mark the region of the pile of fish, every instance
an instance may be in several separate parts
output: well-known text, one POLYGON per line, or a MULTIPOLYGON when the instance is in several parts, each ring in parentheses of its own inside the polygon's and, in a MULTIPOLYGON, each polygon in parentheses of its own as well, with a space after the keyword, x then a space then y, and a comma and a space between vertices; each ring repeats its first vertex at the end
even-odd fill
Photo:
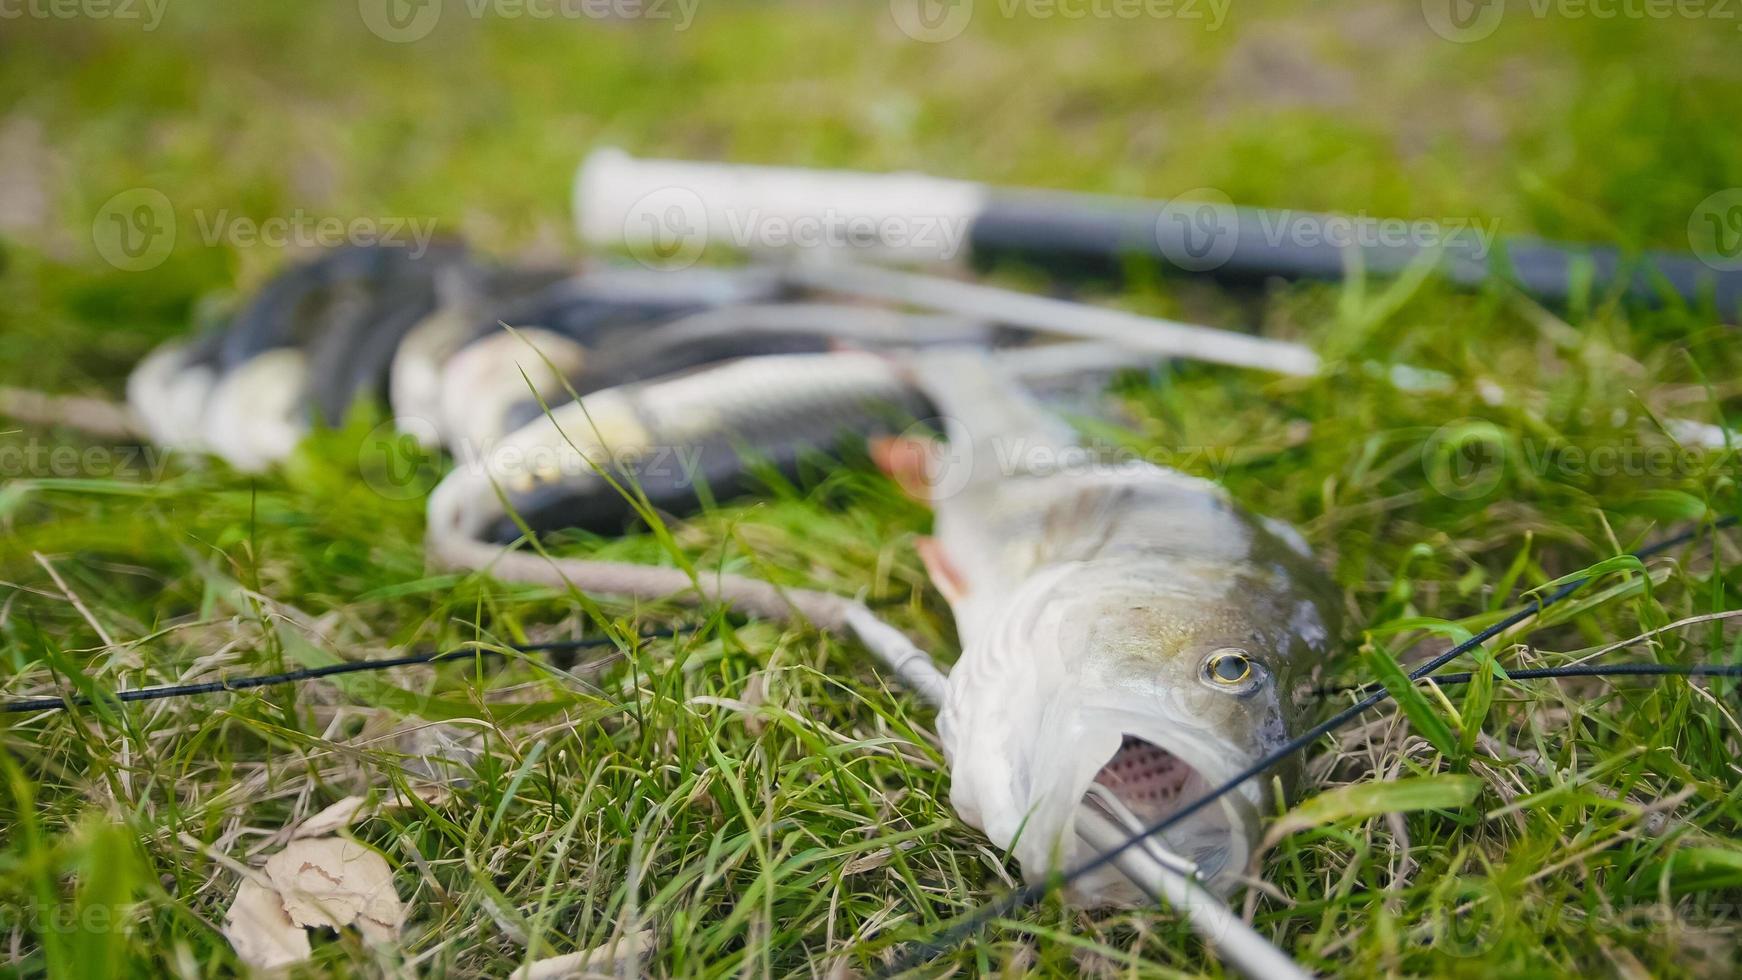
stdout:
MULTIPOLYGON (((658 272, 609 266, 581 273, 500 267, 452 245, 416 257, 388 248, 344 248, 281 274, 208 335, 154 352, 130 379, 129 402, 158 442, 217 454, 244 470, 271 466, 313 426, 340 422, 359 402, 385 398, 404 431, 452 453, 456 466, 428 498, 431 551, 511 543, 525 534, 574 527, 615 534, 652 510, 675 516, 755 489, 757 465, 793 469, 810 456, 846 450, 873 460, 936 510, 935 536, 921 541, 921 557, 955 614, 965 649, 940 698, 940 732, 952 769, 952 801, 960 816, 1016 855, 1031 881, 1078 861, 1093 844, 1081 814, 1098 814, 1121 835, 1139 831, 1260 758, 1298 729, 1297 682, 1332 650, 1341 602, 1293 530, 1243 511, 1216 485, 1156 465, 1098 457, 1023 384, 1070 364, 1069 349, 1014 346, 998 322, 817 300, 767 268, 658 272)), ((1168 831, 1163 850, 1192 879, 1224 892, 1244 869, 1267 803, 1256 781, 1168 831)), ((1086 904, 1144 902, 1150 894, 1112 867, 1075 882, 1073 897, 1086 904)))
MULTIPOLYGON (((1321 358, 1305 346, 948 280, 832 261, 729 268, 541 267, 498 263, 453 242, 414 252, 388 246, 344 247, 283 272, 202 335, 154 351, 128 379, 128 401, 138 426, 163 446, 213 454, 246 471, 283 461, 313 427, 340 424, 362 403, 386 403, 399 430, 454 461, 426 501, 431 562, 604 593, 718 599, 754 615, 797 618, 852 633, 915 691, 936 704, 956 812, 1017 858, 1031 883, 1068 869, 1069 897, 1084 905, 1135 904, 1161 896, 1189 919, 1231 967, 1254 977, 1305 975, 1219 901, 1246 872, 1272 785, 1293 791, 1289 767, 1222 792, 1309 730, 1299 696, 1339 643, 1343 600, 1293 529, 1244 510, 1215 484, 1141 460, 1108 457, 1083 443, 1039 394, 1093 390, 1109 371, 1176 355, 1298 376, 1319 373, 1321 358), (952 608, 964 650, 947 677, 914 645, 851 598, 721 575, 704 582, 679 570, 559 558, 517 550, 525 537, 573 527, 608 535, 756 491, 770 466, 792 477, 819 458, 871 460, 935 512, 935 533, 916 545, 930 577, 952 608), (1090 339, 1091 343, 1032 343, 1036 332, 1090 339)), ((641 218, 683 187, 703 233, 729 210, 804 218, 843 199, 870 214, 907 215, 917 194, 970 224, 974 253, 1039 247, 1056 258, 1119 257, 1134 243, 1195 272, 1168 237, 1178 205, 1000 192, 962 182, 644 161, 604 152, 584 165, 576 186, 583 241, 636 251, 635 231, 667 227, 641 218)), ((1228 274, 1338 275, 1340 250, 1278 250, 1240 232, 1258 213, 1209 207, 1222 217, 1228 274)), ((1639 270, 1598 249, 1598 273, 1647 301, 1665 276, 1686 299, 1714 287, 1728 310, 1742 279, 1710 276, 1687 257, 1649 255, 1639 270)), ((1563 297, 1568 267, 1587 248, 1515 241, 1518 281, 1544 298, 1563 297)), ((1434 372, 1367 364, 1406 391, 1443 385, 1434 372)), ((1368 268, 1398 272, 1435 257, 1398 249, 1366 257, 1368 268)), ((1670 419, 1689 441, 1729 446, 1732 434, 1670 419)), ((1479 283, 1487 270, 1453 261, 1451 279, 1479 283)), ((910 249, 898 258, 936 264, 947 257, 910 249)))

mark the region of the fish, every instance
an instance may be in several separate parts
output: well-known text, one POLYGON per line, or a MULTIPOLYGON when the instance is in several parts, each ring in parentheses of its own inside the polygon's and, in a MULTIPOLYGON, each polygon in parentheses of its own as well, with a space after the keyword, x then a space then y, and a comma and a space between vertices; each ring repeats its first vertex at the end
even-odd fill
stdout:
POLYGON ((488 313, 467 323, 436 317, 414 331, 394 358, 395 381, 422 373, 436 378, 425 397, 391 391, 398 420, 417 419, 453 452, 478 451, 536 415, 541 401, 562 401, 566 389, 587 390, 633 379, 618 375, 601 384, 585 376, 603 351, 674 319, 731 303, 777 295, 778 284, 762 274, 683 270, 668 274, 647 271, 642 275, 598 271, 562 277, 526 295, 490 304, 488 313))
MULTIPOLYGON (((641 525, 644 505, 669 517, 691 517, 709 501, 733 499, 766 487, 770 472, 795 481, 809 464, 862 457, 870 441, 933 428, 934 409, 897 365, 910 351, 982 348, 989 337, 986 325, 955 317, 910 315, 820 303, 734 305, 684 317, 587 351, 592 363, 571 382, 581 401, 527 402, 521 424, 499 435, 455 445, 459 464, 431 499, 431 527, 499 543, 513 542, 524 534, 574 529, 610 536, 641 525)), ((1108 353, 1059 344, 1043 358, 1026 349, 1001 350, 991 356, 1026 379, 1046 385, 1061 364, 1075 372, 1108 367, 1108 353)), ((520 335, 521 357, 540 357, 537 338, 520 335)))
MULTIPOLYGON (((422 254, 383 244, 336 248, 278 272, 233 311, 189 342, 171 341, 149 355, 128 378, 129 403, 150 436, 162 445, 212 452, 240 469, 257 472, 288 456, 314 426, 341 424, 358 402, 386 400, 397 428, 430 450, 445 449, 457 457, 482 456, 570 395, 674 376, 746 357, 916 343, 988 341, 990 326, 955 316, 921 316, 833 303, 797 302, 779 274, 763 268, 661 271, 603 266, 578 271, 553 265, 500 263, 473 253, 461 242, 442 242, 422 254)), ((619 495, 599 502, 630 514, 619 495)))
POLYGON ((128 403, 154 441, 165 446, 213 452, 243 471, 260 471, 289 455, 314 422, 337 425, 358 399, 372 396, 380 386, 397 345, 438 303, 434 283, 443 273, 474 265, 462 245, 440 242, 421 254, 389 245, 343 246, 279 272, 230 314, 190 341, 168 341, 143 360, 128 377, 128 403))
POLYGON ((617 534, 638 518, 637 500, 667 514, 692 515, 708 498, 726 499, 755 489, 763 480, 758 463, 793 478, 807 459, 834 456, 871 436, 900 434, 930 414, 929 405, 878 355, 859 350, 827 353, 777 354, 740 358, 672 376, 596 390, 538 416, 480 454, 462 458, 431 494, 428 509, 431 541, 465 538, 506 543, 521 537, 523 525, 534 532, 579 529, 601 534, 617 534))
MULTIPOLYGON (((1299 534, 1283 523, 1251 514, 1216 483, 1148 462, 1099 456, 979 352, 949 352, 916 359, 909 369, 940 415, 944 441, 892 438, 873 448, 879 464, 933 508, 933 532, 918 543, 919 555, 953 611, 961 644, 937 722, 951 774, 951 804, 961 818, 1017 857, 1026 880, 1035 883, 1096 856, 1076 832, 1079 807, 1087 801, 1130 832, 1153 825, 1287 742, 1311 709, 1304 688, 1332 656, 1341 623, 1341 597, 1299 534)), ((1160 843, 1211 889, 1224 895, 1236 885, 1258 840, 1262 815, 1274 804, 1267 781, 1251 781, 1165 832, 1160 843)), ((1066 897, 1076 904, 1132 906, 1151 900, 1114 868, 1105 866, 1074 881, 1066 897)), ((1277 772, 1286 792, 1299 773, 1277 772)))

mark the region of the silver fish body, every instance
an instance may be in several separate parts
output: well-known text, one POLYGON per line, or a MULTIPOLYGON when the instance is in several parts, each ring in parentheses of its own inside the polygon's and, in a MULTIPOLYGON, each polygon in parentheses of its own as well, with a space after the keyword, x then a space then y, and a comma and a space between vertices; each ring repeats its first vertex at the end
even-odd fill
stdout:
MULTIPOLYGON (((936 527, 928 558, 956 613, 964 651, 954 669, 939 726, 952 769, 952 803, 964 818, 1013 851, 1033 881, 1091 856, 1073 831, 1076 810, 1086 796, 1128 828, 1151 824, 1251 764, 1299 729, 1295 687, 1329 655, 1338 625, 1336 594, 1293 530, 1247 513, 1211 482, 1141 461, 1103 461, 1081 449, 1067 429, 1006 383, 984 359, 970 356, 922 360, 921 385, 946 418, 950 446, 929 468, 936 527)), ((1265 788, 1251 783, 1167 833, 1167 848, 1194 863, 1212 885, 1226 888, 1243 868, 1258 833, 1265 788)), ((1115 869, 1105 869, 1076 883, 1073 898, 1087 905, 1146 901, 1115 869)))
MULTIPOLYGON (((894 359, 866 350, 845 349, 826 353, 772 353, 825 336, 878 349, 956 344, 983 339, 983 327, 953 318, 916 317, 806 303, 781 307, 745 306, 694 315, 622 341, 594 360, 618 359, 648 365, 707 353, 707 361, 667 375, 603 388, 581 388, 582 402, 555 405, 548 416, 536 413, 508 434, 453 447, 461 465, 445 482, 432 513, 465 514, 470 533, 501 542, 517 539, 522 523, 536 531, 576 528, 614 534, 639 519, 631 494, 661 512, 681 516, 694 513, 704 499, 727 500, 763 486, 763 465, 794 479, 804 460, 863 450, 867 441, 911 431, 936 413, 894 359), (760 355, 727 359, 731 351, 761 349, 760 355)), ((1080 349, 1041 359, 1026 351, 998 352, 992 357, 1023 376, 1047 378, 1055 361, 1080 372, 1080 349)))
POLYGON ((598 390, 539 416, 478 454, 462 454, 461 463, 433 492, 429 509, 432 533, 463 533, 482 539, 510 541, 519 536, 522 521, 535 531, 574 528, 615 534, 637 515, 632 499, 669 513, 691 513, 706 498, 726 499, 756 488, 761 478, 757 463, 794 477, 805 460, 869 437, 899 433, 931 413, 922 396, 878 355, 851 351, 826 354, 796 354, 743 358, 676 376, 598 390))

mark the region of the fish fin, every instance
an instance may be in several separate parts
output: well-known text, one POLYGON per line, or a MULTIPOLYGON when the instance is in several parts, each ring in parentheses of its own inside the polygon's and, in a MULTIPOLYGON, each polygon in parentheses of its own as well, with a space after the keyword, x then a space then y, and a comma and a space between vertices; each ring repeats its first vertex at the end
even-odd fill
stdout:
POLYGON ((1302 557, 1311 559, 1315 556, 1309 544, 1297 528, 1282 520, 1262 515, 1260 519, 1269 532, 1302 557))
POLYGON ((950 559, 942 544, 935 537, 917 537, 915 545, 929 576, 948 602, 953 606, 966 597, 969 590, 965 578, 950 559))
POLYGON ((872 459, 877 467, 896 482, 905 495, 916 501, 931 504, 932 460, 936 455, 929 439, 905 436, 875 437, 869 441, 868 448, 872 459))
MULTIPOLYGON (((1069 425, 1039 404, 1024 386, 1004 372, 985 351, 952 349, 922 353, 910 359, 907 366, 916 383, 938 409, 948 439, 985 456, 986 463, 995 463, 995 447, 1030 446, 1059 448, 1077 445, 1078 439, 1069 425)), ((1000 472, 995 464, 984 470, 988 474, 1000 472)))

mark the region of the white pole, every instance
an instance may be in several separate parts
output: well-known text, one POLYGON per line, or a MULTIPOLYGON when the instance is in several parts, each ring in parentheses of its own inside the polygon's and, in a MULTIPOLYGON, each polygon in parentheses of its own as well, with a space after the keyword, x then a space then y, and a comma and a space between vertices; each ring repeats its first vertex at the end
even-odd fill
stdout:
POLYGON ((785 273, 788 281, 803 288, 830 291, 959 314, 1035 330, 1118 344, 1127 349, 1298 376, 1311 376, 1319 371, 1320 359, 1310 348, 1296 344, 961 281, 858 264, 830 262, 793 264, 785 273))

